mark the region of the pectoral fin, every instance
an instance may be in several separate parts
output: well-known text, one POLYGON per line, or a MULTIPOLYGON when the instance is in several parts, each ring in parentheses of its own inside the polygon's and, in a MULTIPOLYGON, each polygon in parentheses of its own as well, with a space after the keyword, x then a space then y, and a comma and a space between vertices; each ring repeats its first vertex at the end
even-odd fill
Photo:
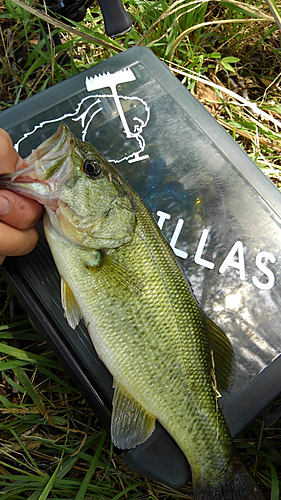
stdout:
POLYGON ((101 286, 105 285, 111 289, 115 295, 122 295, 122 297, 124 293, 131 293, 136 294, 141 291, 141 286, 140 284, 132 272, 126 267, 119 262, 114 259, 109 255, 103 254, 100 261, 99 265, 93 266, 86 263, 87 268, 95 275, 95 281, 98 285, 99 281, 101 286))
POLYGON ((72 291, 62 276, 61 279, 61 297, 62 305, 64 310, 64 314, 69 324, 74 330, 77 325, 82 317, 78 304, 72 291))
POLYGON ((205 318, 206 326, 206 331, 209 343, 210 350, 213 350, 215 374, 217 386, 218 390, 229 390, 233 379, 235 365, 234 360, 234 352, 231 344, 229 340, 225 334, 218 325, 217 325, 204 314, 205 318))
POLYGON ((113 408, 111 424, 111 438, 114 445, 121 449, 133 448, 147 440, 155 429, 155 417, 147 412, 129 393, 124 387, 114 381, 115 390, 113 400, 113 408))

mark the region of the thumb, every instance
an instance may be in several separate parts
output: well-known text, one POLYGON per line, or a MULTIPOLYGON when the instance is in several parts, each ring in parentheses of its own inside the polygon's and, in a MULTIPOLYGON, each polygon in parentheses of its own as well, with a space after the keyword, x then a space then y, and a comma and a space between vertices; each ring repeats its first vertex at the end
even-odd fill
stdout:
POLYGON ((14 148, 11 138, 8 133, 4 130, 0 128, 0 175, 2 174, 11 173, 25 166, 25 162, 19 156, 17 152, 14 148))

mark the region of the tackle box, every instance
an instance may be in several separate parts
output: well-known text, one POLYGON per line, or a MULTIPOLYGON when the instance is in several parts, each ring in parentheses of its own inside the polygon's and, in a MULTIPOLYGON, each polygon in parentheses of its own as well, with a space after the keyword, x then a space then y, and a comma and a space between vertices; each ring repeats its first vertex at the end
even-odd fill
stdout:
MULTIPOLYGON (((64 122, 78 138, 91 142, 124 176, 145 202, 172 247, 179 262, 191 283, 196 296, 207 315, 227 333, 234 347, 236 359, 236 375, 231 391, 223 394, 219 400, 233 437, 239 433, 281 393, 280 321, 281 299, 280 249, 281 245, 281 195, 277 189, 215 120, 156 56, 146 47, 134 47, 99 64, 1 113, 0 126, 9 132, 22 158, 57 130, 59 123, 64 122)), ((105 428, 109 430, 112 393, 112 377, 97 356, 83 323, 72 331, 63 315, 60 299, 60 279, 40 226, 40 240, 34 251, 26 256, 6 259, 0 271, 22 300, 43 335, 50 343, 105 428)), ((132 450, 122 452, 123 459, 135 471, 174 487, 183 485, 190 477, 189 466, 182 452, 161 425, 157 424, 156 430, 146 442, 132 450)))

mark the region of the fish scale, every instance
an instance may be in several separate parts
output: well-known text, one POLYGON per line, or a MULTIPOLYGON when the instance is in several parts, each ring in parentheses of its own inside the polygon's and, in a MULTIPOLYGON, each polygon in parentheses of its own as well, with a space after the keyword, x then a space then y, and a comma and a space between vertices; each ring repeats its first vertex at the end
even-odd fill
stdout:
POLYGON ((157 225, 140 199, 114 167, 108 163, 92 145, 76 139, 63 123, 56 133, 27 158, 28 167, 19 173, 2 176, 2 186, 38 200, 45 205, 44 225, 45 233, 62 281, 62 302, 68 322, 74 329, 82 316, 98 354, 113 376, 114 390, 111 432, 112 441, 120 448, 135 447, 151 436, 157 418, 179 445, 191 465, 195 500, 263 500, 263 496, 254 481, 241 463, 231 443, 231 437, 217 399, 214 384, 215 380, 219 390, 226 390, 232 381, 233 351, 229 341, 221 329, 205 316, 198 303, 187 280, 178 265, 170 247, 161 234, 157 225), (85 168, 92 162, 92 169, 85 168))

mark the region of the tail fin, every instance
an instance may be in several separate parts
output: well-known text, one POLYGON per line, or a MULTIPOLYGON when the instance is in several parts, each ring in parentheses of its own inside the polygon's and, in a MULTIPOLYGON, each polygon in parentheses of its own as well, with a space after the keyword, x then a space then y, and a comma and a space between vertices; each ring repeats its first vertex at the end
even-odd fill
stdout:
POLYGON ((252 477, 248 473, 243 466, 239 464, 232 468, 227 475, 216 481, 204 482, 198 482, 194 481, 194 500, 265 500, 263 495, 252 477))

